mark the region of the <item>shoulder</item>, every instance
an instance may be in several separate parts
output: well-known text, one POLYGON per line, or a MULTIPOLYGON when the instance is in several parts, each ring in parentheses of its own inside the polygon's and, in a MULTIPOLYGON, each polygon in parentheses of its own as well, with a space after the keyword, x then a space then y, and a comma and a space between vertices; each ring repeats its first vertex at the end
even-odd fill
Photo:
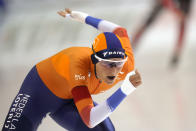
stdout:
POLYGON ((125 28, 121 27, 117 27, 113 32, 115 34, 119 36, 120 37, 127 37, 128 38, 127 30, 125 28))

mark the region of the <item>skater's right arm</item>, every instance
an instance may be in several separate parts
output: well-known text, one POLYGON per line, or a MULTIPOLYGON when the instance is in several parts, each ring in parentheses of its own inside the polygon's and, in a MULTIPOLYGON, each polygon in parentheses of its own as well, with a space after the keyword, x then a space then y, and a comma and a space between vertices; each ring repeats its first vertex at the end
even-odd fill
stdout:
POLYGON ((90 128, 93 128, 107 118, 126 97, 127 96, 135 90, 137 86, 139 86, 141 83, 141 79, 140 75, 136 70, 136 73, 134 75, 133 72, 128 73, 123 83, 119 89, 115 92, 105 101, 101 103, 96 106, 93 105, 93 101, 87 87, 85 86, 79 86, 72 89, 72 95, 80 115, 85 124, 90 128))

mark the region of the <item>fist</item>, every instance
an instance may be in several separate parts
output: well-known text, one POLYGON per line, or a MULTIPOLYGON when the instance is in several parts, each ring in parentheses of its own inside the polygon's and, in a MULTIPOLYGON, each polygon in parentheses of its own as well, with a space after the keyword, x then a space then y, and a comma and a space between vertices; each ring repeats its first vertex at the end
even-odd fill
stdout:
POLYGON ((129 80, 136 89, 140 84, 141 86, 142 82, 140 74, 136 68, 135 74, 130 76, 129 79, 129 80))

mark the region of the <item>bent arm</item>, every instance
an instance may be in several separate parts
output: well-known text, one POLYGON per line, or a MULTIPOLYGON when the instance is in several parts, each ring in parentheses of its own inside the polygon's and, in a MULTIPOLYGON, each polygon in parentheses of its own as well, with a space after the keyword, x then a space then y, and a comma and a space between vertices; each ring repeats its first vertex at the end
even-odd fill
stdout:
POLYGON ((72 93, 74 101, 76 105, 80 115, 83 121, 89 128, 93 128, 107 118, 116 108, 126 97, 127 96, 136 89, 129 81, 129 76, 126 77, 125 80, 119 89, 111 95, 108 99, 101 103, 96 106, 93 105, 93 102, 90 94, 87 87, 85 86, 76 87, 72 89, 72 93))

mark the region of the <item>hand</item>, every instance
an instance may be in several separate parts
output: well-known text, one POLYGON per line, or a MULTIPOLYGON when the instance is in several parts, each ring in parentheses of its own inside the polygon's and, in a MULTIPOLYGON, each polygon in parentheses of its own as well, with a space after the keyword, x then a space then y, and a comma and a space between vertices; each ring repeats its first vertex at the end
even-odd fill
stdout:
POLYGON ((129 79, 129 80, 136 89, 139 85, 143 84, 142 83, 140 74, 136 68, 135 74, 130 76, 129 79))
POLYGON ((61 16, 64 17, 66 17, 67 14, 71 14, 71 10, 68 8, 64 9, 66 10, 56 12, 61 16))
POLYGON ((130 72, 126 75, 126 76, 124 81, 121 86, 121 88, 122 92, 126 94, 127 95, 131 94, 142 82, 141 81, 141 77, 138 71, 138 70, 130 72))

